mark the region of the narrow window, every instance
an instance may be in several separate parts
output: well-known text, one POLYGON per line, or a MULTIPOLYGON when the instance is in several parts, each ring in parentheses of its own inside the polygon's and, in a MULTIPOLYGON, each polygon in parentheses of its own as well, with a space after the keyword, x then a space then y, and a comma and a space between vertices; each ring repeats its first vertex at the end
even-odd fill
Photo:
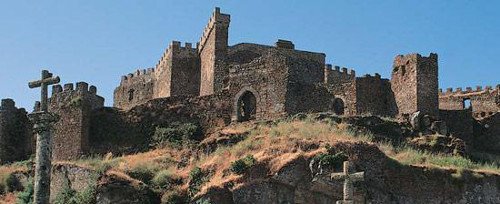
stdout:
POLYGON ((128 94, 128 100, 131 101, 134 99, 134 90, 132 89, 128 91, 129 96, 128 94))

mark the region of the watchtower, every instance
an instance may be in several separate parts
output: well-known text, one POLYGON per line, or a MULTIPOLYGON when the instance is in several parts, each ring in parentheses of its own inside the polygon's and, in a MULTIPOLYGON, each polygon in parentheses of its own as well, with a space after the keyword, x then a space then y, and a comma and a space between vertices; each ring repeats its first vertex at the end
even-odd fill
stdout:
POLYGON ((406 116, 418 111, 420 111, 424 114, 435 116, 439 114, 438 109, 439 105, 438 94, 438 55, 432 52, 428 57, 424 57, 418 54, 399 55, 395 57, 393 66, 391 82, 391 88, 394 94, 395 100, 397 107, 396 108, 398 116, 406 116))
POLYGON ((90 120, 92 111, 104 106, 104 98, 97 95, 97 89, 94 85, 89 87, 87 83, 83 82, 77 82, 76 89, 72 83, 64 85, 64 88, 59 85, 54 85, 52 88, 52 95, 49 104, 49 111, 54 113, 60 116, 60 120, 54 125, 53 150, 53 154, 52 156, 54 160, 67 160, 76 159, 88 152, 89 146, 89 142, 90 120))

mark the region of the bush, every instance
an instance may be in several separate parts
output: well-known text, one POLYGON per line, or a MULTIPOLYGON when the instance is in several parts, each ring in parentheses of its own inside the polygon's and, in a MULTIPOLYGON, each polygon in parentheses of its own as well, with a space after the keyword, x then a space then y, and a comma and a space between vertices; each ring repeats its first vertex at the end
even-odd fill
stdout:
POLYGON ((155 175, 151 182, 155 188, 162 189, 169 189, 173 187, 175 185, 180 185, 182 182, 182 180, 172 175, 170 171, 166 170, 162 170, 155 175))
POLYGON ((141 181, 147 184, 149 184, 152 182, 151 181, 155 175, 155 173, 157 170, 158 169, 150 165, 142 164, 143 165, 139 165, 128 171, 127 170, 127 174, 131 176, 133 178, 141 181))
POLYGON ((163 194, 161 198, 161 203, 166 204, 183 204, 188 203, 189 199, 185 192, 183 192, 179 190, 171 190, 173 191, 169 191, 163 194))
POLYGON ((27 185, 25 189, 17 195, 17 204, 29 204, 33 203, 33 197, 34 191, 33 180, 30 178, 27 185))
POLYGON ((204 175, 203 171, 198 167, 196 167, 192 169, 189 174, 189 186, 188 191, 189 189, 190 196, 194 196, 195 194, 199 192, 200 188, 201 185, 205 182, 204 175))
POLYGON ((196 140, 200 139, 201 133, 201 129, 196 125, 192 123, 184 123, 182 124, 178 123, 174 123, 169 127, 157 127, 154 134, 152 138, 152 146, 161 146, 170 145, 174 147, 179 147, 191 140, 196 140))
POLYGON ((316 155, 315 159, 317 159, 322 165, 323 166, 337 169, 342 167, 344 160, 345 162, 348 158, 346 154, 342 152, 334 153, 335 154, 329 152, 327 153, 323 153, 316 155))
POLYGON ((97 189, 96 180, 98 177, 97 173, 96 175, 92 175, 91 181, 87 184, 89 185, 81 191, 78 192, 74 190, 69 186, 69 182, 66 182, 61 192, 58 193, 54 201, 54 204, 92 204, 96 202, 96 192, 97 194, 96 187, 97 189))
POLYGON ((240 175, 245 173, 248 169, 254 165, 256 161, 255 158, 251 155, 247 155, 247 156, 243 158, 231 163, 231 165, 230 170, 235 173, 240 175))

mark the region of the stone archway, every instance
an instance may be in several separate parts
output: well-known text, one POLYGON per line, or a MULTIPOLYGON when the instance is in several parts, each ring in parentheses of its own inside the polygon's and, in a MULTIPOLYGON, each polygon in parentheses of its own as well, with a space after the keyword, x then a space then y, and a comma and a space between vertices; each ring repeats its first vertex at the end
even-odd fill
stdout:
POLYGON ((259 96, 255 90, 250 87, 245 87, 235 96, 233 121, 241 122, 246 121, 253 120, 257 118, 259 96))
POLYGON ((256 103, 257 103, 255 95, 251 92, 250 91, 246 91, 239 97, 237 105, 237 118, 239 122, 247 121, 255 119, 256 113, 256 103))
POLYGON ((345 105, 343 100, 339 98, 335 98, 337 99, 334 99, 332 106, 332 110, 333 110, 335 114, 339 115, 343 115, 344 113, 345 105))

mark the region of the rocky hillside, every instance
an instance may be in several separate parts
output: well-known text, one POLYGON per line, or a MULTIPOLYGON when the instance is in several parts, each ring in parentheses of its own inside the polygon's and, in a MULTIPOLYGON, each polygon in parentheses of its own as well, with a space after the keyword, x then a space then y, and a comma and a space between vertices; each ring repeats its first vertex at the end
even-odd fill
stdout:
MULTIPOLYGON (((55 164, 53 169, 52 198, 53 203, 332 203, 342 199, 343 182, 330 179, 330 173, 342 171, 342 163, 347 160, 353 163, 353 170, 365 172, 364 181, 355 183, 354 197, 358 203, 500 203, 500 170, 498 166, 498 156, 476 152, 464 144, 460 139, 431 132, 422 133, 413 130, 410 125, 372 116, 345 118, 323 113, 310 115, 300 115, 277 121, 263 121, 234 124, 203 135, 193 123, 179 123, 167 128, 157 128, 150 142, 151 150, 145 152, 127 155, 114 155, 110 154, 55 164)), ((27 161, 1 167, 3 201, 13 203, 25 203, 29 200, 32 189, 30 182, 32 162, 27 161)))

